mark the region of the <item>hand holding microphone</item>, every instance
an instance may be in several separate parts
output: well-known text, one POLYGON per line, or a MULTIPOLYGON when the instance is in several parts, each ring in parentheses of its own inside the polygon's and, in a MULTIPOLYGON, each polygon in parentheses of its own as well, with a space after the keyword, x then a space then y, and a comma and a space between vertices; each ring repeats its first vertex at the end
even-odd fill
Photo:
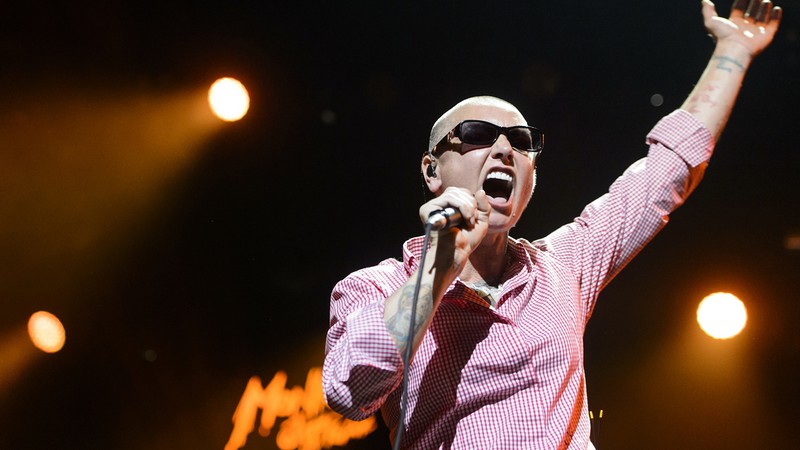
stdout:
POLYGON ((470 229, 488 218, 489 208, 485 193, 481 189, 474 195, 464 188, 448 187, 442 194, 420 207, 420 217, 425 225, 431 225, 433 231, 447 230, 451 228, 470 229))
POLYGON ((431 224, 432 231, 438 231, 432 235, 431 246, 437 246, 437 261, 443 256, 441 263, 448 267, 454 268, 459 272, 463 268, 471 254, 480 244, 488 231, 490 207, 485 192, 481 190, 474 194, 463 188, 449 187, 437 197, 421 206, 419 211, 421 221, 426 224, 431 224))
POLYGON ((442 231, 457 226, 463 226, 471 222, 476 209, 476 200, 474 195, 466 189, 454 187, 448 187, 439 195, 421 206, 419 210, 419 216, 422 223, 426 225, 431 224, 433 227, 433 231, 442 231))

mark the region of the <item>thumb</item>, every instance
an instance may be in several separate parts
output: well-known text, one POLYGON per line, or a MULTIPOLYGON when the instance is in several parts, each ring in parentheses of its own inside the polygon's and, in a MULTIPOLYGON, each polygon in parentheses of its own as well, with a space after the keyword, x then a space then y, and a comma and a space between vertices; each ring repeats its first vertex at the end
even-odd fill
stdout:
POLYGON ((726 34, 730 33, 731 22, 727 19, 718 16, 714 3, 709 0, 702 0, 702 11, 704 26, 715 43, 726 34))
POLYGON ((713 19, 713 18, 718 16, 715 7, 714 3, 709 0, 702 0, 702 12, 705 22, 708 23, 708 21, 713 19))

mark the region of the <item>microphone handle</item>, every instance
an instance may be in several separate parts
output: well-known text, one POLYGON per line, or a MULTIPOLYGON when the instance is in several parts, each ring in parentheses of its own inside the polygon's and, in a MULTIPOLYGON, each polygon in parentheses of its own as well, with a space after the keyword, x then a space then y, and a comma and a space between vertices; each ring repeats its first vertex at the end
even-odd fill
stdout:
POLYGON ((432 231, 438 231, 458 226, 462 219, 462 214, 456 209, 451 207, 447 207, 443 209, 434 211, 428 216, 427 224, 432 226, 432 231))

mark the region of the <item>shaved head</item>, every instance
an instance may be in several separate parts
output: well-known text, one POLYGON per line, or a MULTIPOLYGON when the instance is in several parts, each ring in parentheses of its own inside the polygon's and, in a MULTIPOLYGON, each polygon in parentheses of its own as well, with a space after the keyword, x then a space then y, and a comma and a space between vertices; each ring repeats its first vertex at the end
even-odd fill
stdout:
POLYGON ((527 123, 522 115, 516 107, 510 103, 497 97, 489 96, 477 96, 463 100, 451 108, 440 117, 434 124, 430 132, 428 151, 431 151, 436 144, 451 130, 462 121, 474 117, 470 115, 470 111, 475 107, 491 106, 506 110, 512 111, 519 116, 520 122, 518 125, 527 125, 527 123))

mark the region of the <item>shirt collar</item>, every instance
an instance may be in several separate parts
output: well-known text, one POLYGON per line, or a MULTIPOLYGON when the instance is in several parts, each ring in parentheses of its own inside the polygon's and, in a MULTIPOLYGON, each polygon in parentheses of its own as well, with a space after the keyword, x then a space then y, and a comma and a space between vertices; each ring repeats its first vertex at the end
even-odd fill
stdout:
MULTIPOLYGON (((403 245, 403 260, 405 269, 409 275, 413 273, 418 266, 424 240, 424 236, 417 236, 406 241, 403 245)), ((534 263, 529 252, 525 250, 524 245, 514 238, 509 237, 507 250, 511 265, 522 264, 528 271, 532 270, 534 263)))

